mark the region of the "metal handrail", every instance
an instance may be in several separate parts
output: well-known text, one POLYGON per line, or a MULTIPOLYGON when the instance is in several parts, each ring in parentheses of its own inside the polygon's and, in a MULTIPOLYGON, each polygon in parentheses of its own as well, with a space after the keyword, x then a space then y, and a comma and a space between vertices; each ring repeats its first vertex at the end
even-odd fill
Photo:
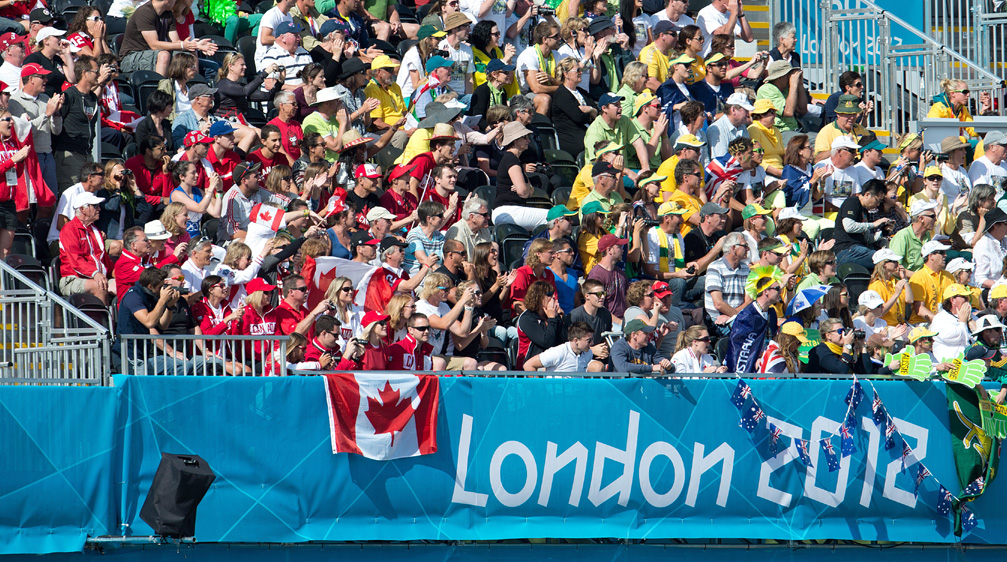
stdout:
POLYGON ((150 375, 214 376, 218 375, 235 376, 260 376, 264 375, 287 376, 286 352, 289 335, 257 335, 121 334, 117 336, 119 343, 120 372, 127 374, 150 375), (183 359, 167 352, 160 343, 169 345, 173 351, 181 353, 178 349, 193 350, 193 354, 183 359), (202 353, 195 351, 197 343, 204 349, 202 353), (261 350, 255 350, 256 344, 261 350))

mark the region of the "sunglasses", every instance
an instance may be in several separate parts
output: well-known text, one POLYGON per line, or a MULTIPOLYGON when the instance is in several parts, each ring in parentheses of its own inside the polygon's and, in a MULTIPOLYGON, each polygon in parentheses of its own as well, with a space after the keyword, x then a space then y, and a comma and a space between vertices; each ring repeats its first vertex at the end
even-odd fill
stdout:
POLYGON ((649 292, 651 293, 647 293, 643 296, 646 298, 650 298, 654 297, 654 292, 649 292))
POLYGON ((410 328, 416 330, 418 331, 425 332, 429 330, 431 326, 426 325, 424 326, 415 326, 410 328))
POLYGON ((953 90, 967 96, 970 94, 970 90, 968 89, 965 89, 961 90, 953 90))
POLYGON ((295 291, 304 292, 308 290, 308 288, 307 286, 304 286, 300 287, 295 287, 290 290, 295 291))
POLYGON ((592 292, 587 294, 589 295, 593 295, 599 297, 597 298, 602 298, 606 295, 606 291, 601 291, 597 292, 592 292))
POLYGON ((835 260, 832 260, 825 262, 825 265, 830 265, 834 266, 837 265, 837 261, 835 260))
POLYGON ((353 290, 352 287, 344 287, 339 289, 340 292, 350 292, 353 290))
POLYGON ((466 257, 467 255, 467 251, 463 251, 465 250, 461 251, 448 251, 449 254, 453 253, 463 257, 466 257))
POLYGON ((929 181, 941 181, 943 180, 942 176, 929 176, 925 178, 925 179, 929 181))
POLYGON ((292 175, 289 175, 279 178, 283 181, 290 181, 294 178, 293 177, 292 175))
POLYGON ((437 286, 436 288, 439 290, 448 290, 449 288, 450 287, 442 286, 437 286))
POLYGON ((858 81, 860 82, 857 82, 852 85, 854 87, 861 88, 865 85, 864 84, 862 81, 858 81))
POLYGON ((765 150, 760 148, 761 149, 754 149, 753 152, 757 154, 764 154, 765 150))
POLYGON ((550 297, 554 296, 554 291, 550 290, 544 293, 546 297, 550 297))
POLYGON ((168 279, 166 280, 172 280, 180 282, 183 282, 185 278, 181 275, 173 277, 166 278, 168 279))
POLYGON ((228 285, 224 282, 222 282, 214 284, 210 287, 222 288, 226 288, 227 286, 228 285))

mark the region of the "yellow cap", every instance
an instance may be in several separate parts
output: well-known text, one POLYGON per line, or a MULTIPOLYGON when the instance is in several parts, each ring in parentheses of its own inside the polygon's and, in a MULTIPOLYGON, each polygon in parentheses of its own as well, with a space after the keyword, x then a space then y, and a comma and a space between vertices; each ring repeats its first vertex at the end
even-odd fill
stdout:
POLYGON ((725 54, 718 52, 712 54, 707 58, 705 59, 704 64, 707 65, 714 64, 719 62, 725 58, 725 54))
POLYGON ((803 326, 797 322, 793 321, 784 323, 781 327, 781 332, 795 337, 803 344, 809 343, 810 340, 806 337, 806 332, 803 326))
POLYGON ((913 343, 921 338, 928 337, 932 337, 936 335, 936 332, 931 331, 925 326, 920 326, 913 329, 910 333, 908 338, 910 343, 913 343))
POLYGON ((397 68, 400 66, 400 62, 386 55, 379 55, 372 60, 371 67, 372 70, 376 70, 382 68, 397 68))
POLYGON ((683 145, 697 148, 705 145, 706 144, 693 134, 685 134, 680 136, 679 136, 675 142, 675 147, 678 147, 679 145, 683 145))
POLYGON ((675 215, 682 215, 688 212, 687 209, 683 208, 674 201, 668 201, 661 205, 658 210, 658 216, 675 215))
POLYGON ((642 187, 651 183, 662 183, 668 179, 668 176, 656 175, 652 175, 640 181, 638 187, 642 187))
POLYGON ((646 105, 657 99, 656 96, 648 91, 645 91, 639 94, 638 94, 634 103, 634 116, 639 114, 640 110, 646 105))
POLYGON ((774 104, 768 99, 757 99, 754 105, 754 108, 751 112, 752 115, 759 115, 764 114, 771 110, 775 110, 774 104))
POLYGON ((1001 284, 999 285, 995 285, 990 291, 988 295, 990 299, 997 298, 1003 298, 1007 297, 1007 284, 1001 284))
POLYGON ((923 176, 924 178, 933 176, 935 175, 943 177, 940 167, 936 166, 928 166, 925 170, 923 176))
POLYGON ((687 55, 683 54, 678 57, 674 59, 669 62, 669 66, 673 66, 679 64, 690 65, 697 60, 687 55))
POLYGON ((946 300, 956 296, 971 297, 971 293, 970 289, 960 284, 952 284, 945 288, 942 296, 942 300, 946 300))

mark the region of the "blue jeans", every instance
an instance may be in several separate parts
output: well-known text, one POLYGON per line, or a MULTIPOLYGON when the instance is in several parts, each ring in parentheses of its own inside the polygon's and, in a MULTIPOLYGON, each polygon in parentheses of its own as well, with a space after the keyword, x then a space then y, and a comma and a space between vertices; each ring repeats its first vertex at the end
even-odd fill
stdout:
POLYGON ((872 257, 876 250, 860 245, 853 245, 836 253, 837 263, 840 265, 848 263, 855 263, 864 267, 869 271, 873 271, 874 267, 874 263, 872 257))
POLYGON ((52 192, 56 195, 59 191, 57 181, 57 168, 54 156, 51 152, 47 153, 38 152, 37 155, 43 178, 43 179, 52 192))

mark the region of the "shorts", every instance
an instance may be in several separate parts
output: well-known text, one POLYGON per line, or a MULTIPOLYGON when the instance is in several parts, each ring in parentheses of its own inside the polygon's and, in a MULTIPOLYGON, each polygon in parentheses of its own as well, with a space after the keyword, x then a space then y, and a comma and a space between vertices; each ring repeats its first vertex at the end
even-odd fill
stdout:
POLYGON ((468 358, 460 356, 454 356, 438 355, 438 357, 446 361, 447 363, 445 370, 450 371, 458 371, 462 370, 465 363, 468 358))
POLYGON ((59 280, 58 286, 61 293, 65 296, 82 293, 86 292, 86 284, 89 279, 82 278, 74 276, 69 276, 65 277, 61 277, 59 280))
POLYGON ((17 217, 16 205, 14 201, 4 201, 0 203, 0 230, 6 230, 15 231, 19 223, 17 217))
POLYGON ((130 73, 139 70, 156 70, 156 63, 159 50, 148 50, 144 51, 135 51, 130 53, 123 58, 120 64, 120 69, 122 73, 130 73))

